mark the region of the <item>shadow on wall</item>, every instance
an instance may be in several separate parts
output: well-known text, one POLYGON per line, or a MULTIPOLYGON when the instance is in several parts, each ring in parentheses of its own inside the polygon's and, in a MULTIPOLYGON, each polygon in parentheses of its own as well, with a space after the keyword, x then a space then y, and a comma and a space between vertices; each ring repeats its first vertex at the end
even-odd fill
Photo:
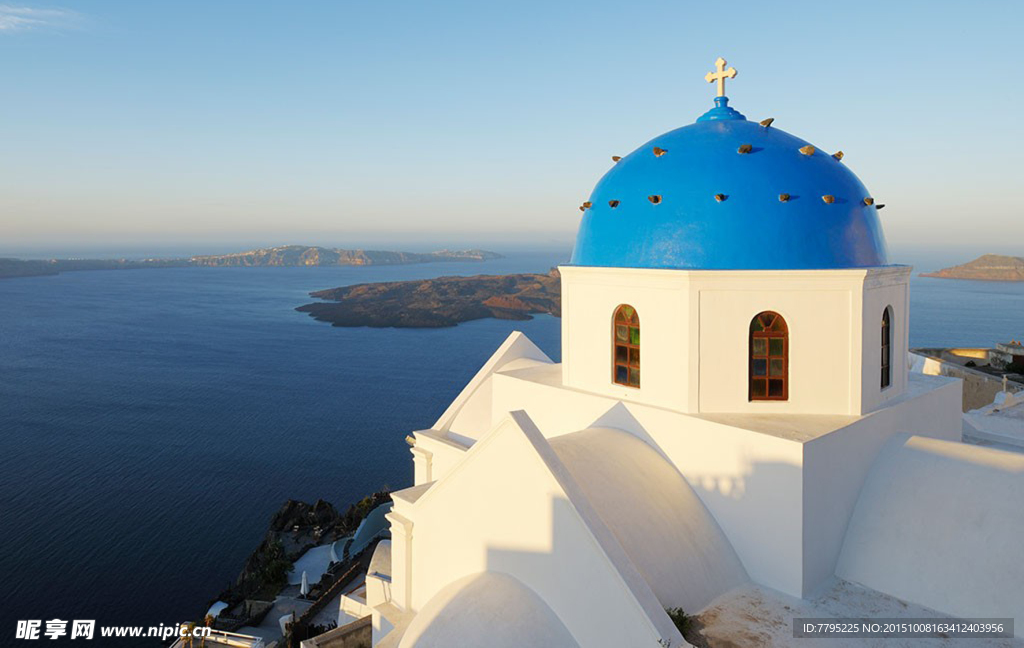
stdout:
POLYGON ((796 493, 802 492, 801 469, 790 464, 775 462, 761 462, 753 465, 753 469, 741 475, 716 475, 706 474, 687 480, 706 504, 716 510, 728 501, 749 503, 761 509, 766 504, 774 503, 777 507, 783 504, 776 497, 780 486, 791 486, 797 489, 796 493))
MULTIPOLYGON (((803 494, 802 468, 791 463, 762 461, 728 472, 714 473, 715 466, 709 466, 706 473, 702 465, 691 466, 683 477, 727 538, 749 574, 756 581, 784 589, 789 594, 800 595, 803 590, 801 579, 803 556, 802 520, 803 494)), ((651 447, 670 464, 678 465, 620 401, 598 417, 589 428, 609 427, 628 431, 651 447)), ((704 443, 703 437, 683 435, 682 445, 673 447, 673 453, 686 452, 686 443, 704 443)))
POLYGON ((694 490, 714 516, 716 521, 730 541, 752 580, 797 597, 803 596, 804 586, 803 487, 800 468, 791 464, 778 462, 759 462, 751 465, 748 472, 738 475, 703 475, 688 480, 694 490))

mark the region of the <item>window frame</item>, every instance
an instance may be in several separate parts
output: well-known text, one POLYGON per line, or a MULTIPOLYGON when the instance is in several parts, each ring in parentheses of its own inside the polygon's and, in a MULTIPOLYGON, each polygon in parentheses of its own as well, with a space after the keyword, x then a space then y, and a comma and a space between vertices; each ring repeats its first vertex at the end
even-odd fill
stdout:
POLYGON ((619 304, 613 313, 611 337, 612 341, 612 348, 611 379, 613 384, 640 390, 641 385, 640 338, 640 319, 637 309, 629 304, 619 304), (622 340, 618 338, 618 326, 623 326, 627 328, 626 339, 622 340), (618 374, 620 367, 626 372, 624 381, 620 381, 618 374), (620 347, 624 352, 626 360, 620 361, 618 356, 620 347), (635 385, 631 379, 635 372, 636 381, 635 385), (629 309, 632 315, 627 315, 625 309, 629 309))
POLYGON ((783 316, 775 311, 760 311, 750 321, 748 331, 748 402, 783 402, 789 400, 789 365, 790 345, 788 324, 783 316), (778 395, 771 395, 771 380, 782 380, 782 394, 778 395), (773 360, 782 360, 782 371, 780 376, 771 375, 771 364, 773 360), (771 350, 771 340, 782 340, 782 353, 774 356, 771 350), (754 348, 756 339, 764 339, 764 353, 755 355, 754 348), (755 374, 755 363, 758 359, 765 362, 764 375, 755 374), (755 381, 764 382, 764 395, 755 394, 755 381), (762 317, 771 317, 766 326, 762 317), (754 330, 760 321, 761 330, 754 330), (777 323, 782 327, 775 329, 777 323))
POLYGON ((893 328, 893 310, 890 304, 883 309, 881 326, 880 347, 880 390, 884 391, 892 387, 893 379, 892 352, 893 328))

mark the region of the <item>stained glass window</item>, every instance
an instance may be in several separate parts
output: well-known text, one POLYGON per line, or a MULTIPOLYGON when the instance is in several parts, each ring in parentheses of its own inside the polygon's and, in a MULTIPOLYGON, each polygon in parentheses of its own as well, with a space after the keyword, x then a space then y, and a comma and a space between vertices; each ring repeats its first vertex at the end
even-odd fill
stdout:
POLYGON ((749 400, 788 400, 788 328, 782 316, 776 313, 768 311, 759 314, 752 319, 750 326, 749 351, 749 400))
POLYGON ((890 386, 892 377, 891 362, 891 337, 892 333, 891 316, 891 307, 886 307, 883 312, 881 326, 881 388, 884 389, 890 386))
POLYGON ((618 384, 640 388, 640 329, 639 318, 634 307, 627 305, 620 305, 616 310, 614 318, 613 359, 613 381, 618 384))

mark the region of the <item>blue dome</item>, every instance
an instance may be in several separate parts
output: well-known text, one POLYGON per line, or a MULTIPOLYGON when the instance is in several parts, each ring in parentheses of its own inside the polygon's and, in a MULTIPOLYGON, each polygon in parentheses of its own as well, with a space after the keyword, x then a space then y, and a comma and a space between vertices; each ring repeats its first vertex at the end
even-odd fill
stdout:
POLYGON ((596 185, 579 229, 571 263, 582 266, 695 269, 831 269, 887 265, 886 245, 877 212, 863 183, 841 162, 825 152, 801 153, 808 143, 781 130, 751 122, 728 106, 726 97, 718 97, 715 107, 694 123, 656 137, 616 163, 596 185))

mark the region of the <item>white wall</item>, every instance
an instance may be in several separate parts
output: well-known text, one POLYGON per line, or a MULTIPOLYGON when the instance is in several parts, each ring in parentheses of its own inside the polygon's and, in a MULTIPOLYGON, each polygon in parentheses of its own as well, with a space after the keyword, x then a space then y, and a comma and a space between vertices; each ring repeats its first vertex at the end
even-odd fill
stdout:
POLYGON ((415 444, 411 449, 414 459, 415 485, 420 485, 441 479, 445 475, 463 458, 469 446, 451 440, 443 433, 433 430, 422 430, 413 433, 415 444))
MULTIPOLYGON (((674 628, 656 628, 623 579, 559 483, 527 437, 508 419, 474 445, 460 464, 410 506, 397 501, 393 515, 407 517, 411 544, 405 549, 397 539, 393 540, 393 589, 398 589, 398 572, 406 562, 411 563, 411 610, 419 610, 447 584, 468 575, 488 570, 511 574, 536 592, 548 604, 582 646, 656 646, 658 637, 672 637, 674 646, 684 645, 674 628)), ((648 588, 647 593, 667 625, 672 625, 648 588)), ((554 452, 547 446, 548 454, 557 462, 554 452)))
POLYGON ((562 375, 566 386, 631 402, 647 403, 683 412, 858 414, 874 409, 904 392, 906 369, 894 361, 893 385, 882 394, 879 385, 880 307, 892 303, 894 314, 893 358, 903 357, 906 347, 908 266, 861 269, 805 271, 699 271, 602 268, 563 266, 562 375), (748 345, 750 321, 760 312, 771 310, 782 314, 789 328, 789 398, 785 401, 750 401, 748 390, 748 345), (641 386, 638 390, 612 382, 612 317, 620 303, 636 307, 641 329, 641 386))
POLYGON ((811 441, 794 434, 792 440, 758 430, 763 418, 746 415, 694 416, 637 403, 620 403, 611 397, 599 396, 532 379, 535 372, 523 371, 494 376, 493 405, 505 411, 526 410, 544 435, 553 437, 592 427, 611 427, 626 430, 649 442, 678 468, 724 530, 752 580, 795 596, 804 596, 833 572, 848 520, 867 471, 885 440, 894 434, 906 432, 949 439, 960 439, 959 382, 945 378, 916 377, 911 389, 867 417, 856 416, 769 418, 783 429, 804 423, 819 430, 811 441))
POLYGON ((866 277, 863 303, 862 344, 863 369, 861 386, 862 412, 869 412, 881 407, 887 402, 898 397, 906 390, 908 371, 906 359, 909 348, 909 278, 912 268, 905 266, 897 266, 874 271, 866 277), (886 307, 892 308, 891 351, 892 381, 890 387, 882 390, 880 373, 881 361, 881 327, 882 313, 886 307))
POLYGON ((566 385, 624 400, 653 403, 679 410, 689 410, 688 394, 690 340, 695 338, 690 328, 688 278, 687 273, 678 271, 631 269, 616 269, 564 266, 560 268, 562 285, 562 358, 563 380, 566 385), (627 303, 636 309, 640 323, 641 384, 639 389, 613 383, 613 319, 617 306, 627 303))
POLYGON ((1024 522, 1021 505, 1024 500, 1024 456, 1016 453, 921 437, 892 438, 873 466, 856 508, 837 568, 838 576, 957 617, 1013 617, 1017 636, 1024 634, 1024 563, 1021 559, 1024 522))
POLYGON ((859 295, 856 284, 848 280, 829 285, 797 285, 769 277, 755 281, 718 282, 719 286, 700 288, 700 412, 796 413, 855 413, 850 391, 852 378, 860 375, 853 365, 853 309, 859 295), (750 401, 749 396, 748 344, 750 321, 762 311, 776 311, 786 320, 789 332, 788 401, 750 401))
POLYGON ((803 544, 804 550, 803 589, 806 594, 812 592, 833 575, 850 519, 868 472, 889 439, 898 434, 914 434, 959 442, 961 435, 960 382, 950 379, 915 376, 905 397, 890 401, 881 408, 829 434, 810 441, 804 445, 804 460, 803 507, 804 513, 803 544))
POLYGON ((518 378, 513 374, 494 377, 494 405, 507 411, 525 409, 544 435, 552 437, 591 427, 609 426, 631 432, 649 443, 676 466, 721 526, 753 580, 798 597, 802 592, 802 449, 799 443, 642 404, 617 405, 617 400, 518 378))

